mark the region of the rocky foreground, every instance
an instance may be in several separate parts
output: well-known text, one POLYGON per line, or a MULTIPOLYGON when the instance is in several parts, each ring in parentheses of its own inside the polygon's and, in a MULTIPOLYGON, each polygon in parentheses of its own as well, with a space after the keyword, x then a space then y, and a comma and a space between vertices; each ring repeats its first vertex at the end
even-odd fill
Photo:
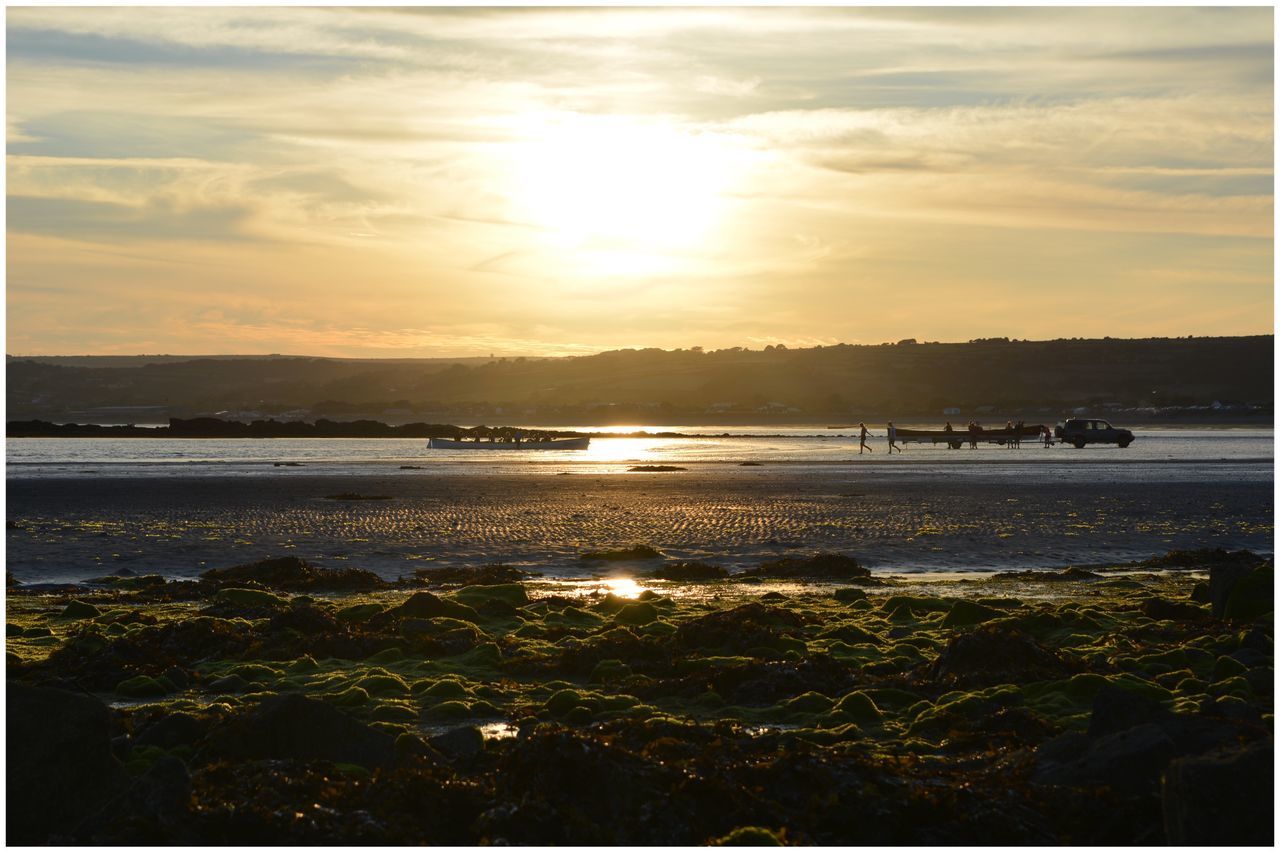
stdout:
POLYGON ((922 585, 876 578, 845 556, 782 560, 741 576, 704 563, 667 563, 653 570, 640 595, 578 594, 507 567, 442 570, 394 584, 357 570, 331 572, 290 558, 208 572, 197 581, 113 575, 76 588, 9 588, 7 606, 8 841, 13 844, 872 844, 1270 844, 1273 839, 1273 564, 1247 553, 1196 552, 1113 571, 1075 569, 922 585))

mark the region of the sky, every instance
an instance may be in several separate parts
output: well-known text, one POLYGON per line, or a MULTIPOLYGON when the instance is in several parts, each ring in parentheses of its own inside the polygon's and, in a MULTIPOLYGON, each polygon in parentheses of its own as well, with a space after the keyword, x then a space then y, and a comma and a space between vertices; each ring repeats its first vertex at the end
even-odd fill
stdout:
POLYGON ((917 340, 1270 334, 1273 330, 1273 11, 1268 8, 394 8, 206 7, 202 8, 8 8, 7 13, 7 352, 11 354, 282 353, 353 357, 567 355, 630 347, 760 347, 917 340))

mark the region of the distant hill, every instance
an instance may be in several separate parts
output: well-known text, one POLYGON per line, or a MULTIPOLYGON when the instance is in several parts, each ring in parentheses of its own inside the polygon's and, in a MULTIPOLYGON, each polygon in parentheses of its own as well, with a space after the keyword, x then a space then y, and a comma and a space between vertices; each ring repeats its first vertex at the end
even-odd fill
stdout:
POLYGON ((357 360, 298 357, 110 357, 8 358, 7 418, 106 423, 159 423, 173 417, 213 415, 229 419, 371 417, 390 422, 663 423, 840 420, 917 415, 936 417, 949 408, 967 416, 1059 413, 1083 406, 1134 409, 1269 407, 1273 400, 1273 336, 1026 341, 995 339, 958 343, 901 343, 872 346, 839 345, 800 349, 624 350, 566 358, 357 360))

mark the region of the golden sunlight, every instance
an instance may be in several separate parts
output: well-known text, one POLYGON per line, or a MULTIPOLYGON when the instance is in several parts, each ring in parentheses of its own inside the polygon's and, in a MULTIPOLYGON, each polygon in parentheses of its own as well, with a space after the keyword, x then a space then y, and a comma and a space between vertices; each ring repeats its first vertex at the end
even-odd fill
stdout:
POLYGON ((515 216, 545 230, 548 248, 574 250, 600 272, 658 272, 656 256, 678 253, 703 243, 717 228, 726 210, 725 197, 746 160, 730 138, 708 133, 692 133, 665 122, 621 117, 543 116, 523 120, 518 132, 525 140, 513 151, 511 201, 515 216))
POLYGON ((608 579, 604 583, 609 593, 622 598, 637 598, 646 588, 642 586, 633 579, 628 577, 617 577, 608 579))

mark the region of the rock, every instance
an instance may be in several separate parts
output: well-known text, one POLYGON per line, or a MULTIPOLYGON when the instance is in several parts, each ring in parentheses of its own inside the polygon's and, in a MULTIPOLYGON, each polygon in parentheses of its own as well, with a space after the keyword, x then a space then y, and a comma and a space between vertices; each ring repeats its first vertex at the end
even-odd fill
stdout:
POLYGON ((73 600, 65 606, 60 615, 65 618, 78 619, 94 618, 101 615, 101 611, 94 605, 78 600, 73 600))
POLYGON ((1209 593, 1213 616, 1216 620, 1224 618, 1228 599, 1236 584, 1251 572, 1251 566, 1238 563, 1224 563, 1210 567, 1209 593))
POLYGON ((956 601, 941 623, 942 627, 958 627, 979 624, 1004 615, 1001 611, 964 599, 956 601))
POLYGON ((727 834, 711 842, 711 846, 750 846, 754 847, 783 846, 782 842, 777 835, 765 828, 755 826, 737 827, 727 834))
POLYGON ((518 583, 536 574, 504 564, 488 564, 481 567, 450 567, 415 570, 414 575, 416 580, 429 586, 450 584, 461 585, 488 585, 518 583))
POLYGON ((655 621, 658 617, 658 612, 655 606, 648 602, 637 602, 623 607, 615 615, 615 619, 619 624, 633 626, 645 625, 655 621))
POLYGON ((764 563, 757 568, 749 570, 740 577, 779 578, 825 578, 846 580, 871 580, 871 573, 853 557, 836 553, 819 553, 806 558, 788 557, 764 563))
POLYGON ((176 746, 194 744, 206 735, 212 725, 210 721, 184 712, 174 712, 165 715, 141 731, 135 738, 135 744, 155 746, 168 750, 176 746))
POLYGON ((285 599, 263 590, 227 587, 219 590, 214 597, 215 602, 241 607, 273 609, 287 606, 285 599))
POLYGON ((471 758, 484 751, 484 737, 480 730, 473 726, 460 726, 428 739, 428 744, 447 756, 455 758, 471 758))
POLYGON ((173 756, 162 756, 125 791, 80 825, 70 840, 80 844, 135 846, 142 844, 198 845, 204 841, 191 827, 191 781, 186 767, 181 760, 173 756))
POLYGON ((1098 738, 1162 719, 1170 714, 1158 701, 1131 690, 1108 684, 1098 689, 1094 696, 1088 732, 1089 737, 1098 738))
MULTIPOLYGON (((775 648, 784 633, 802 628, 803 623, 798 615, 784 608, 771 607, 756 601, 731 609, 718 611, 680 623, 675 634, 676 645, 681 648, 720 649, 730 653, 742 653, 758 647, 775 648)), ((625 660, 629 659, 622 655, 610 655, 625 660)))
POLYGON ((1226 656, 1243 665, 1246 669, 1270 664, 1270 656, 1252 648, 1242 647, 1226 656))
POLYGON ((717 580, 726 578, 730 575, 727 570, 722 567, 698 561, 686 561, 667 564, 652 572, 649 576, 658 579, 682 582, 693 582, 717 580))
POLYGON ((335 619, 342 622, 353 623, 365 622, 384 613, 385 609, 379 604, 370 602, 350 605, 339 609, 334 615, 335 619))
POLYGON ((208 740, 216 753, 234 758, 253 759, 288 759, 356 764, 368 768, 388 766, 394 758, 394 739, 389 735, 369 727, 325 702, 314 700, 299 694, 283 694, 265 699, 256 708, 222 725, 210 734, 208 740))
POLYGON ((1274 764, 1273 741, 1269 738, 1243 747, 1234 747, 1197 756, 1180 758, 1170 764, 1165 775, 1162 793, 1164 823, 1168 844, 1181 846, 1211 846, 1230 845, 1270 847, 1274 842, 1273 828, 1274 802, 1274 764))
POLYGON ((173 692, 172 685, 166 683, 162 680, 143 675, 138 675, 122 681, 116 685, 114 692, 121 696, 132 698, 147 698, 163 696, 173 692))
POLYGON ((1064 756, 1064 761, 1038 760, 1034 778, 1041 783, 1061 785, 1104 785, 1128 794, 1140 794, 1155 790, 1162 770, 1177 754, 1177 747, 1160 726, 1149 723, 1111 734, 1093 741, 1085 751, 1064 756))
POLYGON ((1206 582, 1197 582, 1193 587, 1189 595, 1190 600, 1199 604, 1211 604, 1210 585, 1206 582))
POLYGON ((478 619, 479 615, 475 609, 464 604, 441 597, 429 592, 418 592, 413 594, 401 604, 387 613, 391 618, 424 618, 447 617, 471 621, 478 619))
POLYGON ((217 693, 241 693, 248 689, 249 684, 245 679, 238 675, 233 674, 215 680, 209 683, 207 687, 209 691, 217 693))
POLYGON ((974 631, 953 637, 928 669, 928 676, 935 680, 987 684, 1020 683, 1066 677, 1072 674, 1069 666, 1053 652, 1046 650, 1025 634, 997 623, 980 627, 974 631))
POLYGON ((1152 597, 1142 603, 1142 613, 1149 618, 1156 620, 1191 620, 1207 618, 1210 612, 1195 604, 1174 601, 1158 597, 1152 597))
POLYGON ((1274 597, 1273 566, 1269 563, 1256 568, 1236 581, 1230 588, 1223 610, 1223 617, 1229 620, 1240 622, 1253 620, 1274 611, 1274 597))
POLYGON ((6 637, 21 636, 23 633, 23 628, 17 624, 11 623, 6 623, 6 637))
POLYGON ((386 588, 390 585, 372 572, 355 568, 347 568, 335 570, 322 568, 295 557, 282 557, 221 569, 211 569, 201 575, 202 579, 220 585, 235 585, 250 581, 272 588, 284 590, 314 590, 318 589, 339 590, 351 592, 376 590, 386 588))
POLYGON ((171 666, 160 676, 179 690, 185 690, 190 684, 190 677, 188 673, 180 667, 176 666, 171 666))
POLYGON ((843 603, 851 603, 855 601, 867 599, 867 594, 865 590, 857 587, 843 587, 835 590, 833 596, 836 601, 843 603))
POLYGON ((48 688, 30 687, 9 682, 7 686, 6 727, 7 747, 6 774, 8 782, 6 831, 8 844, 22 846, 46 844, 52 833, 66 833, 124 789, 127 782, 123 768, 111 753, 112 711, 93 696, 48 688))
POLYGON ((529 602, 527 592, 522 584, 512 584, 478 585, 465 587, 454 593, 456 598, 473 607, 495 600, 514 606, 523 606, 529 602))

